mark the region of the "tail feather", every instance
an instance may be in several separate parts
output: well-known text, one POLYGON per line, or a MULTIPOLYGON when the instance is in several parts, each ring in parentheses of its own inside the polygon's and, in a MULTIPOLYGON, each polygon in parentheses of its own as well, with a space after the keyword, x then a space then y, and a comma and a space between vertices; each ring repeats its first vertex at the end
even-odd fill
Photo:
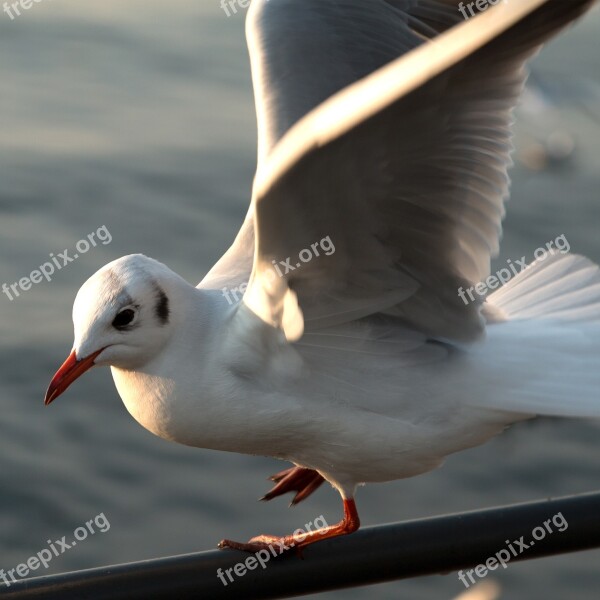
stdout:
POLYGON ((556 254, 543 261, 537 261, 487 299, 495 316, 494 323, 488 326, 486 342, 474 353, 470 378, 485 383, 486 393, 475 399, 475 405, 530 415, 545 415, 600 418, 600 268, 582 256, 556 254))
POLYGON ((600 268, 585 257, 577 255, 552 254, 544 261, 536 261, 499 290, 488 297, 487 302, 497 309, 504 320, 517 320, 543 318, 567 322, 588 321, 600 321, 600 268))

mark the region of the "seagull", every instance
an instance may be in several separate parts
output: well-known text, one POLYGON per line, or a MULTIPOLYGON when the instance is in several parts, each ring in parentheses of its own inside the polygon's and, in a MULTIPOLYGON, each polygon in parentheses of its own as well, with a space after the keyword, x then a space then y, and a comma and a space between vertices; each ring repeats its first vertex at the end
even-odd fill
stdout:
POLYGON ((49 404, 92 366, 110 366, 117 390, 132 417, 157 436, 190 446, 278 458, 294 465, 271 477, 275 484, 264 500, 294 491, 294 503, 304 500, 326 480, 340 492, 344 519, 319 530, 282 536, 259 535, 244 543, 224 539, 218 546, 256 552, 274 543, 296 548, 356 531, 360 525, 354 494, 360 485, 412 477, 439 467, 449 454, 482 444, 512 424, 541 415, 600 418, 600 269, 587 258, 570 253, 565 235, 541 248, 531 265, 511 263, 510 278, 491 275, 490 260, 498 254, 504 203, 508 199, 512 114, 527 79, 526 63, 549 39, 592 7, 594 0, 525 0, 467 4, 449 0, 253 0, 246 19, 258 124, 258 161, 249 211, 233 244, 196 288, 160 262, 136 253, 107 264, 82 285, 73 304, 74 340, 72 352, 51 381, 44 403, 49 404))

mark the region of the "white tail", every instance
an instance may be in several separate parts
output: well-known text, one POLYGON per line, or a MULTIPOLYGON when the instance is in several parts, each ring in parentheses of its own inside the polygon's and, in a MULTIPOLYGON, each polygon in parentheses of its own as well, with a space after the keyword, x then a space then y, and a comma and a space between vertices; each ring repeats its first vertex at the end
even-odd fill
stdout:
POLYGON ((494 317, 493 322, 488 325, 486 342, 473 350, 472 367, 477 371, 471 375, 485 380, 489 394, 473 400, 477 405, 522 413, 580 417, 600 417, 600 268, 582 256, 556 254, 534 263, 487 299, 494 317))
POLYGON ((543 261, 534 262, 500 289, 488 297, 487 302, 497 309, 504 320, 515 320, 543 318, 565 322, 583 321, 590 322, 600 322, 600 268, 585 257, 576 255, 551 254, 543 261))

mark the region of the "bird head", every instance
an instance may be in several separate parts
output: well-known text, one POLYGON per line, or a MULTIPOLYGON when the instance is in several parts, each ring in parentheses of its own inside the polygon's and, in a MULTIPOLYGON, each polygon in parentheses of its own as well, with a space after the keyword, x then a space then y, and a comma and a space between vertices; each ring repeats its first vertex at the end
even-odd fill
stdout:
POLYGON ((171 334, 173 326, 171 308, 173 296, 176 296, 181 283, 188 284, 164 265, 143 255, 137 254, 123 257, 103 267, 84 283, 77 295, 73 306, 74 340, 72 352, 56 373, 50 384, 45 397, 46 406, 58 397, 78 378, 94 366, 108 365, 123 369, 135 369, 144 365, 161 351, 171 334))

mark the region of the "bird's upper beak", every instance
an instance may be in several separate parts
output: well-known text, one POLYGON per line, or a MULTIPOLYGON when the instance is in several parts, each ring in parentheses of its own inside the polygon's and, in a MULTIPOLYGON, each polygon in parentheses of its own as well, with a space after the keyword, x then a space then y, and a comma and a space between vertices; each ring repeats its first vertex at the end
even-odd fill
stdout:
POLYGON ((77 379, 93 366, 95 359, 104 349, 104 348, 78 361, 75 350, 73 350, 67 359, 55 374, 50 384, 46 393, 44 404, 48 405, 59 396, 77 379))

